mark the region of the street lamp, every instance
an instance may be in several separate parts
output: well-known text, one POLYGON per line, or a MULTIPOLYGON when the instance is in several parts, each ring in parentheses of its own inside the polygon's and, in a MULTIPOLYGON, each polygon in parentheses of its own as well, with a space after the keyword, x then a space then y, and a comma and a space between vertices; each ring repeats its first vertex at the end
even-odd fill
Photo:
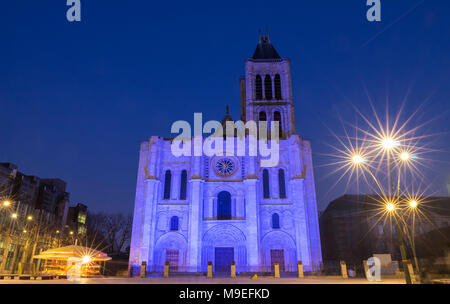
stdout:
POLYGON ((30 214, 27 218, 27 220, 31 221, 33 218, 30 214))
POLYGON ((11 218, 16 219, 18 217, 17 213, 13 213, 11 216, 11 218))
POLYGON ((410 160, 411 156, 412 155, 408 152, 405 151, 400 154, 400 158, 402 161, 406 161, 410 160))
POLYGON ((411 241, 411 245, 414 261, 417 271, 419 271, 419 265, 416 252, 415 243, 415 219, 416 213, 419 203, 416 199, 411 199, 408 203, 409 206, 412 212, 412 224, 411 241))
POLYGON ((86 255, 87 256, 83 256, 82 260, 83 264, 86 264, 91 262, 91 257, 86 255))
POLYGON ((352 160, 351 158, 353 164, 358 165, 365 162, 365 160, 361 155, 357 154, 356 154, 352 156, 352 160))
POLYGON ((417 207, 418 206, 418 202, 416 200, 412 200, 409 202, 409 206, 413 209, 417 207))
POLYGON ((392 137, 386 137, 382 140, 381 144, 384 149, 389 150, 390 150, 395 147, 399 145, 398 141, 394 140, 392 137))
MULTIPOLYGON (((398 238, 400 250, 402 261, 403 270, 404 270, 406 284, 412 284, 411 275, 408 268, 407 261, 406 252, 403 237, 403 232, 400 226, 399 221, 396 216, 394 218, 394 222, 396 226, 397 238, 398 238)), ((383 148, 388 151, 387 156, 387 164, 389 176, 391 187, 391 191, 392 195, 395 195, 393 180, 392 174, 392 170, 389 151, 399 145, 398 141, 395 140, 391 137, 386 137, 380 142, 383 148)), ((394 211, 395 207, 391 202, 387 206, 388 211, 394 211)), ((409 159, 409 154, 408 157, 409 159)))
POLYGON ((395 210, 395 205, 392 203, 387 203, 386 206, 387 211, 391 212, 395 210))
POLYGON ((2 205, 5 207, 7 207, 11 205, 11 202, 8 200, 4 200, 6 201, 3 201, 2 205))

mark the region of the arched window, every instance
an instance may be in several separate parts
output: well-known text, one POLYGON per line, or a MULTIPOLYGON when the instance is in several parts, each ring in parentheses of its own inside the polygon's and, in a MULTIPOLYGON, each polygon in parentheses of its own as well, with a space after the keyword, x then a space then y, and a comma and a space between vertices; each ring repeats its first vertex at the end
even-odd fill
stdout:
POLYGON ((264 198, 270 198, 269 183, 269 173, 267 169, 264 169, 263 172, 263 194, 264 198))
POLYGON ((232 218, 231 209, 231 195, 228 191, 223 191, 218 194, 217 207, 217 219, 220 220, 228 220, 232 218))
POLYGON ((265 95, 265 99, 270 100, 272 99, 272 80, 270 75, 266 75, 264 80, 264 84, 265 90, 264 89, 265 95))
POLYGON ((276 229, 279 228, 280 228, 280 215, 279 217, 278 213, 274 213, 273 215, 272 213, 272 228, 276 229))
POLYGON ((184 200, 186 199, 187 189, 187 171, 185 170, 183 170, 181 174, 180 193, 180 200, 184 200))
POLYGON ((275 212, 272 216, 272 228, 276 229, 279 228, 280 228, 280 224, 279 215, 276 213, 275 212))
POLYGON ((255 99, 258 100, 262 100, 263 98, 262 83, 262 79, 260 75, 257 75, 256 77, 255 84, 256 94, 255 99))
POLYGON ((178 230, 179 228, 179 220, 178 216, 172 216, 170 222, 170 230, 178 230))
MULTIPOLYGON (((258 138, 263 139, 267 139, 268 135, 268 130, 267 123, 263 123, 263 126, 259 127, 258 128, 258 138)), ((260 112, 259 113, 259 122, 267 122, 267 117, 266 112, 262 111, 260 112)))
POLYGON ((259 121, 267 121, 267 117, 266 112, 262 111, 260 112, 259 113, 259 121))
POLYGON ((275 99, 279 100, 282 99, 281 90, 281 79, 279 74, 276 74, 274 79, 275 93, 275 99))
POLYGON ((285 174, 283 169, 279 169, 278 172, 279 190, 280 199, 281 198, 286 198, 286 194, 285 179, 285 174))
POLYGON ((169 170, 167 170, 165 174, 164 189, 164 199, 170 199, 171 185, 171 171, 169 170))
POLYGON ((283 135, 282 127, 282 123, 281 116, 280 112, 276 111, 274 113, 274 121, 277 121, 279 124, 279 138, 281 139, 283 135))

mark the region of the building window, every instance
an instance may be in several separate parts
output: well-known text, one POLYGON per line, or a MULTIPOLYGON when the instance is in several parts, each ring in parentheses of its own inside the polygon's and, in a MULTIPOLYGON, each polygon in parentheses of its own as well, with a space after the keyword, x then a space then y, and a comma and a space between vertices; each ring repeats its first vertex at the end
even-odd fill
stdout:
POLYGON ((267 117, 266 112, 262 111, 260 112, 259 113, 259 121, 267 121, 267 117))
POLYGON ((86 222, 86 214, 82 212, 81 211, 78 215, 78 217, 77 222, 83 224, 87 223, 86 222))
POLYGON ((263 172, 263 192, 264 198, 270 198, 269 183, 269 173, 267 169, 264 169, 263 172))
POLYGON ((179 220, 178 216, 173 216, 172 218, 171 216, 170 225, 170 230, 171 230, 175 231, 179 229, 179 220))
POLYGON ((171 171, 169 170, 167 170, 165 174, 164 191, 164 199, 170 199, 171 185, 171 171))
POLYGON ((181 174, 181 178, 180 193, 180 200, 184 200, 186 199, 187 189, 187 171, 185 170, 183 170, 181 174))
POLYGON ((275 111, 274 114, 274 121, 277 121, 279 124, 279 138, 281 139, 283 135, 282 126, 281 115, 279 111, 275 111))
POLYGON ((257 75, 256 77, 255 84, 256 94, 255 99, 257 100, 261 100, 263 99, 262 86, 262 79, 260 75, 257 75))
POLYGON ((86 227, 84 226, 79 226, 78 229, 78 234, 83 235, 87 234, 86 233, 86 227))
POLYGON ((228 220, 232 218, 231 209, 231 195, 228 191, 223 191, 218 194, 217 213, 217 219, 222 220, 228 220))
POLYGON ((264 89, 265 95, 265 99, 270 100, 272 99, 272 80, 270 75, 266 75, 264 80, 264 84, 265 90, 264 89))
POLYGON ((280 75, 278 74, 276 74, 274 79, 275 93, 275 99, 280 100, 282 99, 281 90, 281 82, 280 75))
POLYGON ((273 229, 277 229, 280 228, 280 224, 279 215, 276 213, 275 212, 272 216, 272 227, 273 229))
POLYGON ((278 173, 279 187, 279 192, 280 198, 286 198, 286 194, 285 179, 285 174, 283 169, 279 169, 278 173))

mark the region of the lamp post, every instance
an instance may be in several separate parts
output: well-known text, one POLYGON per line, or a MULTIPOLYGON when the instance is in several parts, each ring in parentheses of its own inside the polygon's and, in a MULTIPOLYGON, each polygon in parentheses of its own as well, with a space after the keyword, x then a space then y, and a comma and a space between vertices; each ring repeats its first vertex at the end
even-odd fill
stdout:
MULTIPOLYGON (((400 251, 402 259, 402 265, 405 275, 406 284, 412 284, 411 277, 407 264, 406 252, 403 239, 403 231, 402 231, 399 223, 398 222, 398 218, 394 215, 394 221, 397 234, 397 239, 398 237, 399 243, 400 251)), ((392 203, 388 203, 386 207, 386 210, 391 213, 396 213, 396 208, 394 204, 392 203)))
MULTIPOLYGON (((412 284, 411 275, 408 268, 407 261, 406 251, 405 249, 403 231, 398 221, 398 219, 395 215, 395 205, 391 202, 392 206, 391 206, 386 209, 390 212, 394 212, 394 221, 398 238, 400 250, 402 261, 402 266, 404 271, 406 284, 412 284)), ((386 150, 387 163, 390 185, 390 197, 396 196, 395 195, 394 185, 393 181, 391 161, 390 153, 399 143, 390 137, 385 137, 381 143, 382 147, 386 150)))
POLYGON ((409 207, 412 211, 412 218, 413 216, 412 222, 411 245, 414 259, 415 267, 418 273, 420 274, 419 265, 416 253, 415 242, 415 222, 416 208, 418 208, 418 203, 417 201, 413 199, 414 200, 409 201, 409 207))

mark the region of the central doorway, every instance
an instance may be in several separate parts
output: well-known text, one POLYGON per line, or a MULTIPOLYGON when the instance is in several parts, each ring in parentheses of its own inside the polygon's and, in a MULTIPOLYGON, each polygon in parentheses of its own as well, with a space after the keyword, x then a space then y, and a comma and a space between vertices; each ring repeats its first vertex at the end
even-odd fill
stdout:
POLYGON ((166 249, 166 261, 169 262, 169 271, 172 272, 177 272, 178 270, 179 252, 179 250, 166 249))
POLYGON ((231 264, 234 259, 234 248, 232 247, 216 247, 215 250, 215 262, 214 269, 216 273, 220 273, 227 274, 231 273, 231 264))

